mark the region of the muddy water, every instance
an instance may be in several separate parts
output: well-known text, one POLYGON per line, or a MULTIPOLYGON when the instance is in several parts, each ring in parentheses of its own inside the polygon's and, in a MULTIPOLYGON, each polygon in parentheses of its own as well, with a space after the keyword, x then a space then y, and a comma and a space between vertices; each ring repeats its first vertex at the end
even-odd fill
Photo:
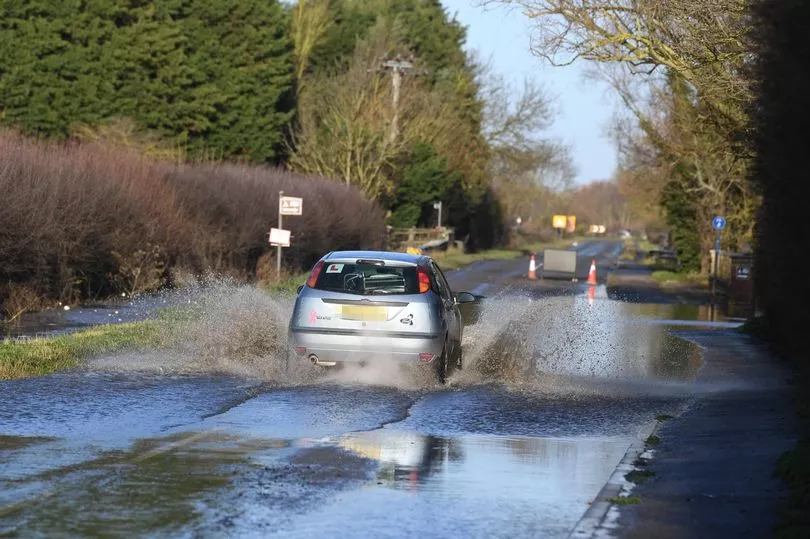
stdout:
MULTIPOLYGON (((80 371, 0 384, 0 534, 25 536, 61 533, 83 536, 115 535, 332 537, 336 535, 385 537, 420 536, 564 537, 575 526, 632 442, 647 433, 659 414, 677 414, 697 389, 690 383, 700 365, 700 351, 669 333, 666 309, 613 302, 602 291, 541 299, 515 294, 489 300, 479 320, 465 335, 465 367, 445 389, 417 382, 400 373, 341 372, 311 381, 279 366, 269 343, 259 338, 288 308, 240 288, 220 294, 205 318, 171 349, 96 361, 80 371)), ((679 323, 700 323, 699 314, 679 323)))

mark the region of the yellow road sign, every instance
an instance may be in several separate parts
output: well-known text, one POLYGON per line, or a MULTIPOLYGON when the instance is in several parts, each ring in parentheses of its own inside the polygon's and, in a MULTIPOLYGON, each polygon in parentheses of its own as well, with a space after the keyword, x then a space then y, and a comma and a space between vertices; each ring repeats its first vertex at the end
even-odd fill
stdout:
POLYGON ((575 232, 576 228, 576 216, 570 214, 567 218, 567 224, 566 228, 567 232, 571 233, 575 232))

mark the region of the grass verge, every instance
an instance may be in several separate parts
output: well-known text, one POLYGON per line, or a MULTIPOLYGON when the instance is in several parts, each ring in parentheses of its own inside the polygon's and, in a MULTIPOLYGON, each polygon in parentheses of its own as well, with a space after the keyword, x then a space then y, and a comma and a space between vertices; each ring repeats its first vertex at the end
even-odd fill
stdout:
POLYGON ((606 500, 613 504, 620 505, 632 505, 637 504, 641 502, 640 498, 636 497, 624 497, 619 496, 615 497, 611 497, 606 500))
POLYGON ((472 253, 464 253, 460 251, 451 251, 432 255, 436 261, 443 270, 454 270, 478 261, 493 260, 514 260, 526 255, 523 251, 506 249, 498 249, 472 253))
POLYGON ((452 251, 440 253, 431 253, 431 255, 444 270, 454 270, 478 261, 501 260, 514 260, 532 254, 540 253, 545 249, 566 248, 575 242, 585 241, 590 238, 575 236, 547 242, 534 243, 519 247, 489 250, 476 253, 464 253, 460 251, 452 251))
MULTIPOLYGON (((806 390, 810 382, 810 371, 800 363, 796 367, 796 376, 793 387, 793 395, 800 427, 800 438, 794 447, 781 455, 775 466, 775 475, 783 480, 788 489, 788 495, 781 503, 778 521, 773 534, 776 539, 786 539, 810 537, 810 395, 806 390)), ((764 323, 760 320, 758 324, 753 324, 748 332, 760 338, 768 338, 764 323)))
MULTIPOLYGON (((804 438, 792 449, 783 454, 777 461, 776 470, 776 475, 785 482, 789 490, 789 496, 782 503, 778 522, 773 536, 778 539, 786 539, 804 537, 810 537, 810 439, 804 438)), ((806 401, 808 397, 803 397, 806 401)))
POLYGON ((0 343, 0 380, 43 375, 74 367, 83 359, 98 355, 155 344, 158 340, 158 320, 100 326, 65 335, 20 341, 8 341, 0 343))
POLYGON ((126 350, 141 349, 166 344, 173 334, 173 330, 185 322, 193 319, 200 314, 191 308, 169 308, 158 311, 154 319, 144 321, 96 326, 68 334, 24 340, 4 341, 0 342, 0 380, 4 380, 44 375, 77 366, 82 360, 97 356, 126 350))
POLYGON ((625 479, 630 482, 637 484, 640 484, 645 482, 654 476, 655 476, 655 472, 648 470, 634 470, 624 475, 625 479))
POLYGON ((270 281, 263 284, 263 289, 270 293, 295 293, 298 287, 304 284, 309 276, 309 272, 301 272, 303 273, 291 274, 284 276, 278 281, 270 281))
POLYGON ((708 285, 708 278, 704 275, 692 273, 681 273, 663 270, 652 271, 651 277, 658 282, 663 284, 672 283, 684 284, 703 285, 708 285))
POLYGON ((653 434, 653 435, 648 436, 648 437, 645 441, 645 445, 648 447, 656 446, 660 444, 661 441, 659 436, 653 434))

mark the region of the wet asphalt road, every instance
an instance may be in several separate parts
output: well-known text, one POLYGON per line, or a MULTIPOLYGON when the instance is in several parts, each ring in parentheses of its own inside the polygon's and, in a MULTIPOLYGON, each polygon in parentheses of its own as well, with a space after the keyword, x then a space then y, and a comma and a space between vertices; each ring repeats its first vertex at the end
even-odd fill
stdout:
MULTIPOLYGON (((34 379, 0 382, 0 536, 108 536, 459 537, 565 537, 573 529, 633 441, 646 434, 658 414, 674 414, 696 390, 691 383, 701 362, 697 348, 666 333, 668 317, 699 319, 702 312, 673 306, 627 304, 609 300, 601 285, 591 297, 582 283, 526 283, 522 278, 527 260, 478 264, 449 276, 455 289, 500 296, 487 301, 479 323, 466 329, 464 370, 445 388, 412 381, 415 373, 343 372, 313 382, 208 373, 182 374, 139 368, 137 357, 126 359, 126 368, 90 368, 34 379)), ((609 267, 620 254, 615 241, 581 244, 579 257, 609 267)))

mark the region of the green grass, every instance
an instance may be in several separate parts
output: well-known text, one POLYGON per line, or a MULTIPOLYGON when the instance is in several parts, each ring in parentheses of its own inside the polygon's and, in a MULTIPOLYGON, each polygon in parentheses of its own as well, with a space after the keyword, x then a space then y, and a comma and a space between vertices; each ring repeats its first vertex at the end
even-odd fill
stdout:
POLYGON ((638 240, 638 250, 647 253, 654 250, 660 250, 661 248, 660 246, 653 243, 648 240, 638 240))
POLYGON ((810 384, 810 371, 800 363, 795 370, 796 376, 792 389, 799 426, 800 436, 794 447, 781 455, 777 461, 775 468, 775 475, 783 480, 788 489, 788 495, 780 502, 779 515, 774 535, 778 539, 786 539, 810 537, 810 393, 806 389, 810 384))
POLYGON ((804 537, 810 537, 810 440, 805 439, 797 443, 794 448, 779 457, 776 467, 776 475, 785 482, 789 490, 789 495, 781 504, 779 518, 775 530, 774 537, 781 539, 804 537))
POLYGON ((175 331, 185 322, 192 320, 198 316, 198 309, 193 307, 159 309, 154 319, 145 321, 97 326, 63 335, 23 340, 0 342, 0 380, 44 375, 77 366, 80 361, 105 354, 164 345, 171 339, 175 331))
POLYGON ((659 444, 660 444, 660 439, 661 438, 656 435, 651 435, 645 440, 645 444, 648 446, 655 446, 659 444))
POLYGON ((159 337, 158 327, 160 320, 99 326, 66 335, 22 341, 11 341, 0 343, 0 380, 42 375, 77 366, 80 360, 99 355, 157 344, 159 337))
POLYGON ((618 497, 614 497, 608 498, 608 502, 618 505, 632 505, 637 504, 641 502, 640 498, 636 497, 618 497))
POLYGON ((657 271, 653 271, 651 275, 654 280, 661 283, 682 283, 700 285, 706 285, 709 279, 704 275, 693 273, 681 273, 663 270, 659 270, 657 271))
POLYGON ((523 247, 489 250, 476 253, 464 253, 460 251, 451 251, 443 253, 430 254, 444 270, 450 270, 457 269, 475 262, 487 260, 514 260, 528 255, 534 253, 541 253, 544 249, 565 248, 569 247, 573 242, 580 242, 589 238, 586 238, 577 236, 560 239, 549 242, 544 242, 529 244, 523 247))
POLYGON ((285 276, 284 275, 280 281, 272 281, 265 283, 263 287, 267 292, 274 293, 295 293, 298 287, 304 284, 309 276, 309 271, 285 276))
POLYGON ((457 269, 478 261, 489 260, 514 260, 526 255, 521 250, 501 249, 497 249, 473 253, 465 253, 458 251, 451 251, 444 253, 439 253, 432 255, 443 270, 450 270, 457 269))
POLYGON ((541 253, 545 249, 564 249, 569 247, 574 242, 580 243, 586 241, 592 241, 609 240, 613 238, 595 238, 584 236, 576 236, 557 239, 547 242, 532 243, 521 249, 525 253, 541 253))
POLYGON ((637 484, 640 484, 645 482, 654 476, 655 476, 655 472, 648 470, 634 470, 624 475, 625 479, 630 482, 637 484))

